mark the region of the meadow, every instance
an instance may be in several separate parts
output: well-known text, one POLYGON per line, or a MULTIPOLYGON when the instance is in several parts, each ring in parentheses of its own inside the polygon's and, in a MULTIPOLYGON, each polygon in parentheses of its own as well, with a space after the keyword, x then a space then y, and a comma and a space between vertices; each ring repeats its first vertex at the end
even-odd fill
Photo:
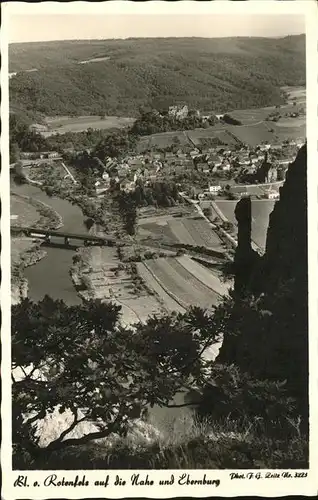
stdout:
MULTIPOLYGON (((191 305, 195 305, 199 307, 203 307, 211 310, 213 305, 216 305, 220 299, 220 295, 211 288, 201 281, 195 276, 175 258, 162 258, 146 262, 147 266, 152 274, 159 282, 167 292, 172 294, 176 299, 185 309, 191 305)), ((210 273, 206 269, 205 273, 210 273)))
POLYGON ((249 146, 254 147, 262 143, 263 142, 267 142, 271 143, 275 142, 275 136, 274 132, 269 131, 274 129, 270 127, 268 128, 264 122, 253 125, 239 126, 229 126, 228 129, 238 140, 249 145, 249 146))
POLYGON ((209 248, 220 249, 221 247, 221 243, 218 237, 211 229, 207 221, 202 218, 195 217, 169 218, 159 218, 157 220, 154 218, 149 219, 146 218, 139 222, 138 232, 140 237, 149 237, 154 239, 172 244, 175 243, 181 243, 194 246, 204 246, 209 248))
POLYGON ((57 133, 62 134, 69 132, 78 132, 85 131, 90 128, 95 129, 103 129, 122 128, 130 126, 135 122, 134 118, 125 117, 109 116, 102 117, 97 115, 93 116, 82 116, 74 117, 68 116, 50 117, 46 117, 45 121, 49 130, 41 132, 45 138, 57 133))

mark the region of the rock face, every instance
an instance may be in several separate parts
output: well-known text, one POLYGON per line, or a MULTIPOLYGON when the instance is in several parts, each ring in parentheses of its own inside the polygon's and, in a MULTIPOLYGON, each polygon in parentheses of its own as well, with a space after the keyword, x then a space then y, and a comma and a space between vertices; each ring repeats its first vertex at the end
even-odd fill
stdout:
POLYGON ((251 242, 251 224, 252 220, 251 209, 251 198, 243 198, 236 204, 235 214, 238 224, 238 244, 234 260, 235 278, 234 290, 236 294, 243 294, 245 290, 249 290, 253 285, 253 277, 259 258, 258 254, 252 249, 251 242))
POLYGON ((308 333, 307 220, 307 153, 305 144, 300 150, 295 160, 289 167, 284 185, 280 189, 280 199, 276 204, 270 217, 267 235, 266 250, 263 257, 255 256, 251 248, 250 215, 250 200, 243 200, 238 203, 236 212, 239 228, 239 243, 235 260, 235 286, 233 315, 235 315, 236 335, 226 332, 218 361, 237 364, 240 368, 258 377, 287 381, 287 385, 297 397, 305 402, 307 397, 308 367, 308 333))
POLYGON ((300 287, 302 293, 307 292, 307 175, 307 151, 305 145, 300 150, 294 162, 290 164, 284 185, 280 189, 280 201, 277 202, 270 216, 266 245, 266 250, 262 264, 263 276, 262 282, 264 290, 270 291, 278 287, 280 283, 292 280, 295 282, 295 286, 300 287))

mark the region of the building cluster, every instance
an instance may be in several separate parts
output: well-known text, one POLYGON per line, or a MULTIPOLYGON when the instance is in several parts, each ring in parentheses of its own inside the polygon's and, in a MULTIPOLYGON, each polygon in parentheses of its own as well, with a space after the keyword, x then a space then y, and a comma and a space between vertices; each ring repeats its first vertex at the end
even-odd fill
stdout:
MULTIPOLYGON (((272 144, 264 143, 254 147, 239 144, 229 145, 217 145, 212 147, 181 145, 176 146, 172 150, 151 151, 127 156, 121 159, 107 158, 103 161, 99 160, 99 164, 94 181, 96 194, 106 193, 114 182, 120 185, 121 190, 132 191, 141 183, 146 186, 156 181, 166 181, 170 179, 179 183, 181 189, 190 192, 200 199, 218 196, 235 190, 235 184, 265 184, 284 180, 286 171, 303 141, 290 140, 279 144, 272 144)), ((59 152, 54 151, 34 153, 21 153, 21 160, 28 160, 57 159, 61 157, 59 152)), ((269 199, 275 197, 275 193, 268 190, 267 194, 269 199)), ((70 153, 66 149, 63 153, 70 153)))
POLYGON ((168 111, 168 115, 172 117, 174 117, 181 120, 186 118, 188 116, 189 112, 188 106, 186 105, 177 106, 179 105, 173 105, 175 106, 169 106, 168 111))
POLYGON ((32 160, 49 159, 62 157, 60 153, 56 151, 47 151, 45 152, 21 152, 20 155, 20 159, 23 160, 32 160))
MULTIPOLYGON (((145 185, 160 180, 175 179, 187 173, 199 172, 201 181, 206 176, 205 188, 200 182, 200 186, 190 186, 198 189, 197 197, 201 198, 218 195, 224 192, 225 186, 235 185, 235 180, 241 178, 246 185, 249 178, 251 183, 270 183, 284 180, 286 171, 302 141, 290 141, 285 144, 272 145, 265 143, 253 148, 246 146, 234 146, 225 145, 212 148, 205 148, 181 146, 173 152, 169 151, 153 151, 145 153, 127 156, 120 160, 107 157, 103 163, 103 174, 95 181, 96 193, 100 194, 108 190, 113 179, 124 191, 133 191, 140 180, 145 185)), ((274 197, 275 193, 269 193, 269 197, 274 197)))

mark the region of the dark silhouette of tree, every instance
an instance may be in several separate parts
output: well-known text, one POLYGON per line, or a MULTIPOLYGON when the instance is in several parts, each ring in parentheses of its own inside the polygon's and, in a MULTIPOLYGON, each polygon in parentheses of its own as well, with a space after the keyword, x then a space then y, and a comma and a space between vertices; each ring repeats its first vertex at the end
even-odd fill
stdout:
POLYGON ((124 226, 129 235, 134 235, 135 231, 137 216, 137 206, 135 198, 133 193, 119 190, 114 197, 114 201, 118 207, 119 211, 124 223, 124 226))
POLYGON ((46 296, 40 303, 34 303, 27 299, 12 308, 12 395, 13 442, 15 447, 28 452, 34 461, 49 457, 52 452, 74 446, 88 443, 93 440, 106 437, 113 433, 125 435, 129 420, 143 414, 150 405, 168 406, 176 392, 188 384, 201 384, 204 364, 202 357, 204 350, 218 340, 218 332, 214 331, 212 318, 198 308, 192 308, 186 314, 149 318, 146 324, 137 324, 134 329, 121 327, 119 320, 120 306, 93 300, 78 306, 68 306, 61 301, 56 301, 46 296), (74 417, 68 428, 51 441, 45 448, 39 448, 32 424, 53 412, 57 407, 61 414, 68 409, 74 417), (96 422, 99 430, 74 438, 69 435, 81 422, 96 422))
POLYGON ((222 118, 223 121, 228 124, 235 125, 242 125, 242 122, 240 121, 228 114, 224 114, 222 118))
MULTIPOLYGON (((9 116, 9 129, 10 143, 15 144, 20 150, 28 152, 33 152, 44 151, 48 150, 48 144, 45 138, 40 134, 30 129, 30 121, 26 120, 24 117, 19 114, 15 113, 11 113, 9 116)), ((9 150, 12 151, 12 145, 9 150)))

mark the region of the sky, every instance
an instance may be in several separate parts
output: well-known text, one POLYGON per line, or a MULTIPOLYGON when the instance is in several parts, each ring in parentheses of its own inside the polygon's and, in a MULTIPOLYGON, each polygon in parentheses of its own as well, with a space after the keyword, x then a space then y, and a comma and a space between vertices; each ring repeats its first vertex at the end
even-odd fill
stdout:
POLYGON ((141 37, 210 37, 246 36, 279 37, 288 35, 301 34, 305 32, 305 16, 297 14, 254 14, 250 15, 212 14, 180 14, 176 15, 168 14, 161 15, 145 14, 108 14, 93 15, 75 14, 27 14, 23 15, 10 15, 9 22, 9 43, 59 40, 86 39, 103 39, 141 37))

